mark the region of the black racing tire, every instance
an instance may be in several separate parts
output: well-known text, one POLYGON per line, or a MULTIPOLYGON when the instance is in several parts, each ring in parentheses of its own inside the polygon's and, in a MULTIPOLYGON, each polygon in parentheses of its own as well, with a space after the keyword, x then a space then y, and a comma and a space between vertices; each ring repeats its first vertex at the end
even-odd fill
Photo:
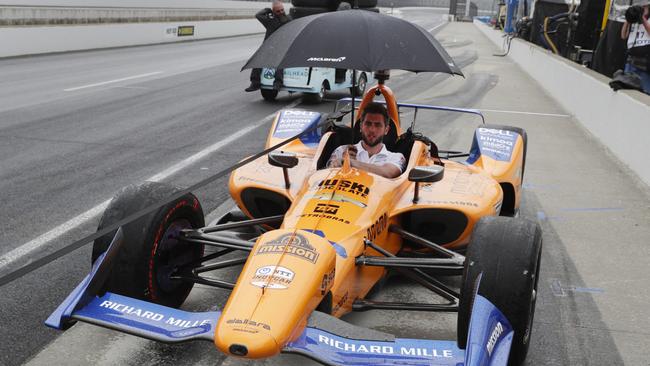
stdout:
POLYGON ((292 0, 291 2, 294 7, 319 7, 333 9, 337 8, 341 1, 342 0, 292 0))
POLYGON ((293 19, 296 19, 312 15, 325 13, 330 12, 330 8, 318 7, 294 7, 290 9, 290 14, 293 19))
MULTIPOLYGON (((359 8, 373 8, 377 6, 378 2, 378 0, 357 0, 359 8)), ((348 2, 353 8, 354 4, 354 0, 347 0, 344 2, 348 2)))
POLYGON ((355 87, 350 87, 350 92, 352 96, 357 97, 363 96, 365 92, 367 85, 367 77, 366 73, 360 73, 355 87))
POLYGON ((261 94, 264 100, 271 102, 275 101, 278 94, 278 90, 270 89, 260 89, 261 94))
POLYGON ((539 224, 525 219, 502 217, 483 217, 475 226, 467 252, 462 279, 457 329, 459 348, 464 349, 466 345, 477 277, 483 272, 478 293, 488 299, 502 312, 512 325, 514 333, 508 366, 521 366, 526 358, 529 345, 533 322, 539 276, 542 244, 542 233, 539 224))
MULTIPOLYGON (((205 227, 203 210, 197 198, 193 194, 188 193, 152 213, 123 226, 124 242, 104 286, 104 290, 138 299, 176 308, 182 304, 193 287, 193 283, 170 279, 169 276, 176 267, 197 260, 203 256, 204 245, 182 242, 177 240, 180 230, 205 227)), ((180 188, 157 182, 145 182, 145 184, 128 186, 119 192, 112 200, 101 218, 98 231, 109 226, 178 192, 180 188)), ((94 241, 92 255, 93 262, 107 250, 115 231, 94 241)))
POLYGON ((325 95, 327 88, 327 82, 323 82, 319 91, 320 92, 314 93, 305 93, 304 98, 306 103, 316 104, 321 103, 325 95))

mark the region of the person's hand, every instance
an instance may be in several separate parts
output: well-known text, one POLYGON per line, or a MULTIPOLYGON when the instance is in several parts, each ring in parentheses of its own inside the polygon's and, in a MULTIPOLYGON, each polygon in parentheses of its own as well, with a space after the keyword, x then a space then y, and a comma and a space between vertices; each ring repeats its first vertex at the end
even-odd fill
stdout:
POLYGON ((357 154, 357 149, 355 145, 348 145, 347 150, 350 156, 351 161, 352 160, 356 160, 357 154))
POLYGON ((342 159, 332 158, 328 161, 327 166, 329 168, 337 168, 342 166, 342 159))
POLYGON ((643 7, 644 9, 643 17, 645 21, 649 21, 648 20, 650 16, 650 6, 647 5, 643 7))

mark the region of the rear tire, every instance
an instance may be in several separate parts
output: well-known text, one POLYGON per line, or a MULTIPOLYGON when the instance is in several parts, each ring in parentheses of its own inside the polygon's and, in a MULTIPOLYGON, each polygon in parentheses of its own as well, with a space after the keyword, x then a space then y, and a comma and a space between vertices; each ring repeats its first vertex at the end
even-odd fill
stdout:
MULTIPOLYGON (((378 0, 358 0, 358 4, 359 8, 373 8, 377 6, 378 2, 378 0)), ((353 8, 354 4, 354 0, 347 0, 344 2, 348 2, 353 8)))
MULTIPOLYGON (((169 279, 176 267, 198 260, 203 254, 203 245, 186 243, 177 240, 182 229, 199 228, 205 226, 203 211, 198 200, 193 194, 189 193, 148 215, 123 225, 124 242, 106 282, 103 288, 107 291, 171 307, 179 307, 184 301, 193 287, 193 283, 169 279)), ((102 216, 98 229, 101 230, 141 210, 163 200, 181 189, 166 184, 154 182, 147 182, 141 185, 126 187, 115 196, 102 216)), ((113 232, 96 240, 93 245, 92 259, 93 263, 107 248, 116 232, 113 232)))
POLYGON ((292 0, 291 2, 294 7, 319 7, 333 9, 337 8, 341 1, 339 0, 292 0))
POLYGON ((277 90, 269 89, 260 89, 261 93, 262 96, 264 100, 271 102, 275 101, 278 94, 278 92, 277 90))
POLYGON ((467 253, 463 274, 458 320, 458 347, 464 349, 466 345, 476 281, 479 274, 483 273, 478 293, 486 298, 502 312, 511 324, 514 333, 508 366, 518 366, 524 363, 529 346, 537 294, 542 244, 542 235, 540 226, 532 221, 502 217, 484 217, 475 226, 467 253))
POLYGON ((312 15, 326 13, 332 11, 328 8, 324 7, 294 7, 290 9, 290 14, 293 19, 296 19, 312 15))
POLYGON ((364 95, 366 87, 367 87, 367 77, 365 73, 361 73, 358 80, 357 81, 356 87, 351 87, 350 90, 351 95, 355 97, 359 97, 364 95))
POLYGON ((309 103, 316 104, 321 103, 325 95, 327 88, 326 81, 322 83, 321 88, 318 93, 305 93, 305 101, 309 103))

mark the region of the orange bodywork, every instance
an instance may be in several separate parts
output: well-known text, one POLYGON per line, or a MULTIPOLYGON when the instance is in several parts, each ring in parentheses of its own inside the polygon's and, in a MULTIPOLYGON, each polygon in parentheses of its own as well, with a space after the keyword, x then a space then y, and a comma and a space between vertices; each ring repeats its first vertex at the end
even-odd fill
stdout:
MULTIPOLYGON (((310 146, 298 139, 283 147, 284 151, 295 152, 299 159, 298 165, 288 170, 289 188, 286 188, 282 169, 269 165, 266 155, 238 169, 230 176, 230 192, 238 207, 251 218, 281 213, 285 215, 281 227, 267 232, 258 238, 217 325, 215 343, 220 350, 231 355, 255 358, 273 356, 303 331, 308 317, 321 304, 329 305, 318 309, 339 317, 350 312, 355 299, 364 297, 385 274, 384 267, 356 265, 355 258, 361 255, 376 256, 382 255, 364 244, 365 238, 395 255, 406 246, 401 237, 389 230, 390 225, 407 226, 417 234, 419 226, 430 229, 441 223, 426 221, 431 217, 458 216, 462 224, 440 244, 451 249, 464 248, 469 241, 474 224, 483 216, 498 215, 503 199, 502 183, 512 184, 516 192, 520 191, 524 149, 522 137, 514 139, 510 161, 499 161, 485 155, 470 164, 444 160, 444 177, 440 182, 420 184, 418 202, 413 204, 415 183, 408 181, 408 171, 417 166, 435 165, 427 145, 420 141, 414 141, 405 173, 394 179, 388 179, 346 166, 342 168, 317 169, 317 161, 333 132, 326 132, 317 145, 310 146)), ((385 97, 391 117, 399 128, 399 117, 395 100, 387 86, 376 86, 385 97)), ((283 140, 273 135, 279 122, 276 117, 266 147, 283 140)), ((371 88, 360 105, 361 110, 372 98, 375 92, 371 88)))

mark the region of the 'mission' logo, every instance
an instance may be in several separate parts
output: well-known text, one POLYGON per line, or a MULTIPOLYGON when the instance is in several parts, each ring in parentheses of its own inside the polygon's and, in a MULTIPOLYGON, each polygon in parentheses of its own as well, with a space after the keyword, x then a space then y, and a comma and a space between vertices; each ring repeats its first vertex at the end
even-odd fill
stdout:
POLYGON ((310 245, 308 240, 303 235, 297 234, 284 234, 274 240, 269 241, 261 245, 255 254, 264 254, 285 253, 289 255, 295 256, 315 264, 319 256, 319 254, 314 247, 310 245))

